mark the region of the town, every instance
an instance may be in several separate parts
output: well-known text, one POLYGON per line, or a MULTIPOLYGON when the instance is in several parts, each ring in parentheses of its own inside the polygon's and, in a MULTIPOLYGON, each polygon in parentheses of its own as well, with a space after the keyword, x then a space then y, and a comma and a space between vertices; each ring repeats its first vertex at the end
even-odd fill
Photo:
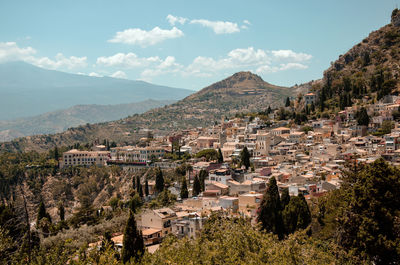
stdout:
MULTIPOLYGON (((188 184, 188 198, 181 198, 181 182, 177 181, 167 188, 179 198, 171 208, 148 209, 141 213, 138 223, 146 245, 150 246, 161 242, 164 237, 172 233, 180 237, 186 236, 195 238, 203 223, 212 212, 219 212, 229 216, 239 216, 251 218, 255 225, 258 210, 269 180, 274 177, 281 192, 287 188, 290 195, 295 196, 301 193, 307 199, 322 196, 328 192, 340 188, 341 182, 341 174, 345 164, 358 163, 370 163, 381 157, 395 164, 400 163, 400 132, 399 123, 394 119, 398 117, 400 102, 400 96, 387 96, 374 104, 363 107, 355 105, 339 112, 337 116, 308 121, 298 126, 292 121, 279 119, 279 110, 271 111, 265 115, 243 115, 229 119, 223 118, 220 123, 208 128, 197 128, 178 131, 162 136, 153 135, 153 131, 145 130, 148 136, 142 138, 140 146, 127 146, 107 147, 103 145, 97 145, 90 151, 72 149, 62 154, 59 167, 96 165, 100 166, 117 165, 127 172, 134 172, 148 168, 173 169, 184 163, 187 167, 185 178, 188 184), (208 174, 203 181, 204 188, 199 192, 194 186, 202 170, 208 174), (247 163, 244 154, 248 153, 247 163)), ((142 190, 148 189, 147 200, 154 197, 156 184, 154 180, 141 179, 142 190)), ((302 99, 308 107, 312 107, 317 101, 315 93, 307 93, 302 99)), ((113 240, 122 247, 122 236, 115 236, 113 240)), ((286 110, 291 108, 290 99, 287 99, 286 110)))

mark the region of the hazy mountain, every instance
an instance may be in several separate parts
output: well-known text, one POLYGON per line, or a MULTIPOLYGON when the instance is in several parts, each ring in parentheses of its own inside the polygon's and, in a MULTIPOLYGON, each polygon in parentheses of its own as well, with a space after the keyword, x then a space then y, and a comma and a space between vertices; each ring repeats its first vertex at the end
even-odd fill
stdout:
POLYGON ((95 123, 116 120, 138 113, 142 113, 151 109, 174 103, 176 101, 170 100, 165 100, 161 101, 153 100, 148 100, 140 102, 127 104, 109 105, 79 105, 66 109, 46 113, 36 116, 7 121, 0 121, 0 142, 10 141, 16 138, 30 135, 59 133, 71 127, 74 127, 88 123, 95 123))
POLYGON ((68 108, 75 105, 84 105, 91 104, 110 105, 138 102, 149 99, 160 100, 179 100, 189 95, 194 92, 190 90, 155 85, 141 81, 136 81, 106 77, 93 77, 50 70, 43 69, 23 62, 11 62, 0 64, 0 120, 8 120, 41 114, 47 112, 68 108))
POLYGON ((53 135, 30 136, 30 137, 19 138, 14 141, 1 144, 0 150, 6 150, 13 151, 18 150, 23 151, 32 150, 43 151, 54 146, 71 145, 77 142, 83 143, 106 139, 112 140, 121 143, 134 143, 139 137, 137 133, 140 128, 150 128, 160 132, 170 132, 177 129, 190 128, 201 126, 210 126, 216 121, 220 121, 222 117, 234 115, 239 112, 245 112, 265 110, 270 106, 273 107, 281 106, 287 96, 293 96, 293 90, 285 87, 274 86, 264 81, 258 76, 249 72, 242 72, 234 74, 230 77, 205 88, 200 91, 173 104, 165 106, 161 108, 154 109, 142 114, 137 114, 117 121, 95 124, 89 124, 80 126, 76 128, 71 128, 64 132, 53 135))

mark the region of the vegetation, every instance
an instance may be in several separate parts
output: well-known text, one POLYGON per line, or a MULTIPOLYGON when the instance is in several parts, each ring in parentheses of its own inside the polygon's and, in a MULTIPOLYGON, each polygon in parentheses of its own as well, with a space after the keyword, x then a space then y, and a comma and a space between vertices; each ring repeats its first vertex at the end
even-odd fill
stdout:
POLYGON ((246 169, 247 170, 250 166, 250 158, 251 156, 247 148, 248 147, 244 147, 241 152, 240 155, 241 166, 242 165, 244 165, 246 169))
POLYGON ((219 156, 217 151, 214 149, 205 149, 199 152, 194 156, 197 158, 204 158, 207 160, 205 161, 218 160, 218 159, 219 156))
POLYGON ((123 263, 126 263, 132 260, 138 261, 140 257, 144 254, 144 244, 142 236, 140 232, 137 228, 135 219, 134 215, 132 211, 130 211, 128 220, 126 224, 124 232, 123 245, 121 256, 123 263))
POLYGON ((180 195, 181 199, 185 199, 188 198, 189 194, 187 186, 187 182, 185 177, 183 177, 182 180, 180 195))

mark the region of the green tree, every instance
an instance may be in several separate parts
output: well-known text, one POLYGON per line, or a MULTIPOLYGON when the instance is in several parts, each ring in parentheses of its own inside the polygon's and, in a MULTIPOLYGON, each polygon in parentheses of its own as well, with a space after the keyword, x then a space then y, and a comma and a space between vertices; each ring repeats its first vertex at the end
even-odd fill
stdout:
POLYGON ((289 107, 290 105, 290 99, 291 98, 287 97, 285 103, 285 107, 289 107))
POLYGON ((182 177, 181 191, 180 192, 181 199, 185 199, 188 198, 188 191, 186 179, 185 177, 182 177))
POLYGON ((224 161, 222 152, 220 148, 218 150, 218 163, 223 163, 224 161))
POLYGON ((199 195, 202 189, 201 188, 201 184, 199 179, 197 175, 196 175, 194 179, 192 192, 192 196, 195 197, 199 195))
POLYGON ((214 149, 205 149, 199 152, 194 156, 197 158, 201 158, 203 157, 207 160, 205 161, 216 160, 218 159, 218 152, 214 149))
POLYGON ((59 202, 58 205, 58 213, 61 221, 64 221, 65 219, 65 210, 64 206, 62 202, 59 202))
POLYGON ((342 188, 345 195, 341 198, 345 203, 342 211, 339 212, 338 221, 339 225, 338 232, 338 243, 346 249, 353 255, 357 256, 364 260, 371 261, 375 264, 397 264, 400 259, 400 228, 399 224, 400 216, 400 169, 390 165, 381 158, 372 163, 360 166, 355 170, 345 172, 343 179, 342 188))
POLYGON ((163 174, 160 168, 158 167, 156 171, 156 177, 155 190, 159 193, 163 191, 164 189, 164 179, 163 174))
POLYGON ((47 212, 43 201, 41 201, 39 205, 37 217, 37 222, 36 220, 37 226, 43 218, 47 218, 50 223, 51 223, 51 218, 49 214, 47 212))
POLYGON ((360 125, 368 126, 370 119, 368 115, 367 110, 363 107, 356 113, 355 117, 359 126, 360 125))
POLYGON ((267 232, 271 232, 277 235, 279 239, 283 239, 284 231, 282 221, 281 205, 279 193, 278 188, 275 177, 272 177, 269 182, 266 190, 263 196, 260 207, 258 211, 258 220, 261 224, 261 228, 267 232))
POLYGON ((289 203, 284 209, 282 215, 284 225, 286 233, 293 233, 297 230, 301 229, 305 229, 311 222, 311 214, 304 196, 300 192, 299 196, 290 197, 289 203))
POLYGON ((136 183, 136 189, 138 193, 141 198, 143 197, 143 191, 140 179, 140 176, 137 176, 136 183))
POLYGON ((203 191, 205 190, 205 179, 207 178, 208 174, 206 170, 202 169, 201 169, 199 173, 198 179, 199 177, 200 187, 201 187, 200 190, 203 191))
POLYGON ((123 263, 128 263, 132 259, 137 262, 141 257, 144 253, 144 244, 142 236, 140 232, 137 228, 135 219, 134 214, 131 210, 129 213, 129 217, 126 224, 124 231, 122 252, 121 253, 123 263))
POLYGON ((248 147, 244 147, 241 152, 240 155, 241 165, 244 165, 246 169, 247 170, 250 166, 250 154, 247 148, 248 147))
POLYGON ((281 205, 282 205, 281 209, 283 210, 289 203, 291 197, 290 197, 288 188, 284 188, 281 195, 281 205))

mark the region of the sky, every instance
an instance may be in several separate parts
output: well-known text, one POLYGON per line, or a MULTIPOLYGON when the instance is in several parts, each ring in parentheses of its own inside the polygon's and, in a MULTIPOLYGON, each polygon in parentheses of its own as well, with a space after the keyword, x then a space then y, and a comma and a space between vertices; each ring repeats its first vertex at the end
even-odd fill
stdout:
POLYGON ((321 78, 324 70, 341 55, 372 32, 389 23, 391 11, 400 4, 400 0, 346 0, 324 1, 319 0, 287 1, 250 0, 242 1, 231 0, 197 1, 152 0, 140 1, 116 0, 112 1, 94 0, 42 1, 0 0, 0 63, 21 60, 48 69, 94 76, 109 76, 134 80, 141 80, 162 85, 197 90, 227 77, 239 71, 251 71, 270 83, 285 86, 290 86, 321 78))

